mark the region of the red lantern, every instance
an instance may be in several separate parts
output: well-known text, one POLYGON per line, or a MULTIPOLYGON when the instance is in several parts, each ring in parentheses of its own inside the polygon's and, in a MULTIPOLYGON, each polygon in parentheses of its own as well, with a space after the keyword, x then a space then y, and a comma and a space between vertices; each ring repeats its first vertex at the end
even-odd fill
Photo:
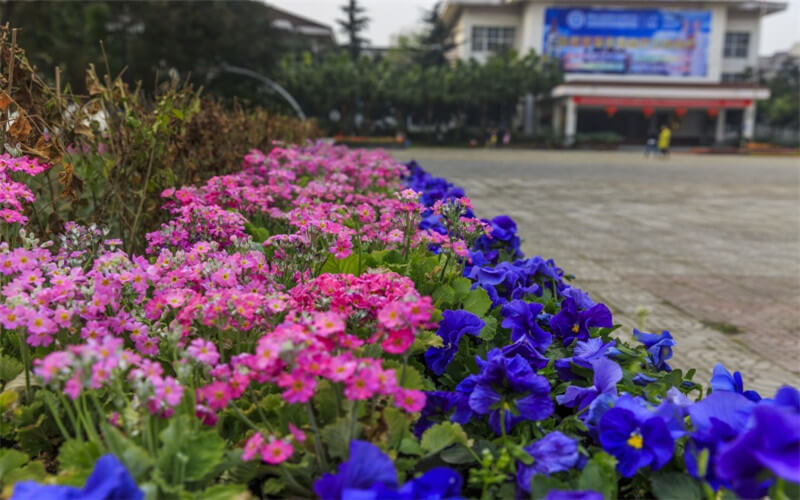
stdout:
POLYGON ((613 106, 607 106, 606 108, 605 106, 605 111, 608 116, 611 117, 617 112, 617 107, 613 106))
POLYGON ((654 111, 654 108, 649 106, 643 108, 643 113, 646 118, 648 118, 653 115, 654 111))
POLYGON ((715 118, 719 113, 719 109, 717 108, 710 108, 706 110, 708 117, 715 118))
POLYGON ((675 109, 675 113, 678 117, 682 117, 683 116, 687 113, 687 109, 683 107, 675 109))

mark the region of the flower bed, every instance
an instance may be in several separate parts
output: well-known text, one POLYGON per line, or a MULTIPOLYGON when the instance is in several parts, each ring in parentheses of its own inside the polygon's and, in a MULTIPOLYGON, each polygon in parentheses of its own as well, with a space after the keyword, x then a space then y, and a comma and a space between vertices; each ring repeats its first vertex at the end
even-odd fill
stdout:
MULTIPOLYGON (((381 151, 361 151, 319 144, 249 153, 240 172, 162 193, 171 220, 148 237, 146 256, 127 255, 98 228, 68 224, 60 238, 42 243, 22 231, 20 247, 0 243, 1 416, 0 484, 12 498, 144 498, 460 498, 725 498, 793 497, 800 481, 800 393, 786 386, 769 400, 743 388, 741 375, 716 366, 709 390, 668 364, 675 343, 669 333, 633 332, 639 343, 633 347, 615 338, 612 312, 570 284, 570 277, 551 260, 524 257, 512 218, 476 219, 464 191, 414 165, 399 165, 381 151)), ((0 158, 0 183, 6 234, 24 222, 25 203, 32 199, 17 176, 38 174, 46 166, 24 159, 0 158)))

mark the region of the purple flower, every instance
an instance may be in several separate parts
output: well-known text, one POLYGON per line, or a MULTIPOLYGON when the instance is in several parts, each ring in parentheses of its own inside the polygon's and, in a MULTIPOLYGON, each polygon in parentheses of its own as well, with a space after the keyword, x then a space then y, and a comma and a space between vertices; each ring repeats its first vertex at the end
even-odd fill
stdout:
POLYGON ((436 499, 453 499, 459 497, 462 481, 460 475, 451 469, 442 467, 430 470, 420 477, 412 480, 398 488, 396 471, 391 459, 376 446, 368 442, 351 440, 349 459, 340 465, 336 475, 328 473, 314 483, 313 490, 322 500, 358 499, 377 500, 382 498, 403 499, 411 500, 419 498, 436 499))
POLYGON ((554 364, 559 376, 563 380, 567 381, 579 378, 573 373, 571 365, 573 363, 584 368, 591 369, 591 363, 596 360, 609 356, 616 344, 616 339, 604 344, 601 338, 591 338, 585 341, 578 341, 574 348, 572 357, 557 359, 554 364))
POLYGON ((641 332, 634 328, 633 333, 635 338, 645 346, 649 356, 649 360, 656 369, 669 372, 672 368, 665 362, 673 356, 672 347, 676 344, 671 335, 667 330, 663 331, 660 336, 655 334, 641 332))
POLYGON ((552 341, 552 335, 540 328, 537 322, 537 316, 542 310, 544 306, 538 303, 529 303, 522 300, 513 300, 502 307, 501 313, 505 319, 501 323, 502 326, 511 330, 511 338, 513 342, 525 337, 529 338, 538 351, 545 351, 552 341))
POLYGON ((474 384, 469 395, 469 407, 471 411, 480 415, 489 415, 489 423, 496 434, 501 434, 504 425, 507 433, 514 425, 525 420, 541 420, 550 416, 554 406, 550 396, 550 386, 546 378, 535 374, 529 363, 521 356, 517 355, 512 358, 504 357, 499 349, 494 349, 487 354, 487 361, 475 358, 482 371, 469 382, 474 384), (501 426, 501 416, 504 420, 501 426))
POLYGON ((91 474, 82 489, 70 486, 50 485, 42 485, 32 481, 24 481, 16 484, 11 496, 12 500, 75 500, 81 499, 96 500, 106 500, 123 499, 138 500, 144 498, 144 494, 138 487, 122 463, 113 454, 106 454, 98 459, 91 474))
POLYGON ((593 402, 592 401, 600 395, 606 395, 617 396, 617 390, 616 385, 623 377, 623 373, 621 367, 615 362, 606 358, 601 358, 596 360, 591 364, 594 372, 593 379, 593 385, 589 387, 581 387, 572 385, 567 388, 565 394, 557 396, 556 399, 560 405, 581 410, 593 402))
POLYGON ((589 294, 578 288, 568 286, 560 292, 562 296, 566 298, 571 298, 575 302, 579 309, 588 309, 592 307, 596 304, 588 295, 589 294))
POLYGON ((763 403, 753 408, 750 427, 740 434, 735 439, 720 446, 714 462, 717 476, 728 483, 735 493, 744 498, 761 498, 766 494, 773 479, 766 472, 790 482, 800 483, 800 415, 781 407, 763 403))
POLYGON ((535 460, 532 465, 517 464, 516 482, 519 488, 529 493, 532 476, 538 474, 548 475, 577 467, 580 459, 577 442, 573 439, 558 431, 554 431, 523 449, 535 460))
POLYGON ((604 413, 598 427, 599 438, 604 450, 618 459, 617 470, 625 477, 631 477, 642 467, 650 466, 656 471, 669 461, 674 452, 674 440, 666 423, 663 418, 652 413, 637 400, 628 396, 623 396, 617 402, 615 406, 604 413))
POLYGON ((501 349, 502 354, 508 358, 512 358, 517 355, 521 356, 527 361, 528 361, 532 368, 537 371, 544 368, 548 364, 549 360, 543 355, 539 351, 534 345, 530 337, 524 336, 515 342, 506 346, 501 349))
POLYGON ((571 298, 567 298, 562 301, 561 307, 561 311, 550 320, 551 331, 562 338, 564 345, 569 345, 576 339, 583 341, 589 340, 590 334, 589 328, 596 327, 609 327, 613 326, 612 314, 604 304, 597 304, 587 310, 579 310, 575 301, 571 298))
POLYGON ((746 391, 743 390, 743 381, 741 373, 737 371, 732 374, 719 362, 714 368, 710 382, 711 387, 715 391, 722 391, 735 392, 743 395, 750 400, 756 402, 761 401, 761 396, 755 391, 750 390, 746 391))
POLYGON ((431 417, 439 415, 445 415, 451 411, 456 405, 459 399, 459 395, 454 393, 442 391, 430 391, 426 393, 426 401, 419 418, 415 424, 413 432, 419 438, 429 428, 435 424, 431 417))
POLYGON ((579 491, 550 490, 543 500, 603 500, 604 496, 600 493, 593 490, 579 491))
POLYGON ((443 318, 436 333, 443 339, 443 348, 431 347, 426 351, 424 356, 428 367, 437 375, 442 375, 457 351, 460 339, 465 334, 477 336, 485 325, 484 321, 474 314, 464 310, 454 311, 447 310, 442 313, 443 318))

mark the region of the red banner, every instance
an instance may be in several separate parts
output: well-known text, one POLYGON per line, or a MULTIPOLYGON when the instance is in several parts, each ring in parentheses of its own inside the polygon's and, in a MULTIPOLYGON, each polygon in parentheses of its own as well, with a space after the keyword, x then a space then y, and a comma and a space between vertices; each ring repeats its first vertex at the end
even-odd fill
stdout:
POLYGON ((744 99, 678 99, 644 98, 607 97, 593 96, 575 96, 573 98, 575 103, 579 105, 591 106, 631 108, 667 108, 671 109, 686 108, 700 108, 704 109, 713 108, 747 108, 752 102, 752 100, 744 99))

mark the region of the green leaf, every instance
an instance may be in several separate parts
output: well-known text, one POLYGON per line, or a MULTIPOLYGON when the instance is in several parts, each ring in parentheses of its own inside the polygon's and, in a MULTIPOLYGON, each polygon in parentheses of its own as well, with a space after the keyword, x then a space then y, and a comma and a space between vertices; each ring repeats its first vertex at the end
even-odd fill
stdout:
POLYGON ((583 469, 579 479, 578 486, 580 490, 593 490, 602 493, 606 500, 615 500, 617 497, 617 489, 618 477, 615 469, 616 465, 616 459, 604 452, 597 452, 583 469))
MULTIPOLYGON (((322 440, 327 446, 327 450, 330 457, 345 459, 348 453, 351 428, 351 419, 342 417, 320 430, 322 440)), ((353 439, 357 439, 361 435, 362 424, 357 423, 353 439)))
POLYGON ((450 422, 441 422, 426 430, 423 434, 420 443, 421 447, 428 455, 432 455, 456 443, 468 445, 468 437, 459 424, 450 422))
POLYGON ((430 390, 434 389, 430 385, 418 370, 409 364, 406 367, 405 376, 401 384, 400 382, 402 377, 403 369, 401 363, 393 360, 390 360, 383 363, 384 368, 391 368, 395 370, 398 382, 401 387, 408 389, 426 390, 430 390))
POLYGON ((58 460, 61 469, 74 469, 83 472, 90 473, 97 459, 104 453, 95 443, 72 439, 64 442, 59 449, 58 460))
POLYGON ((420 446, 418 441, 412 436, 406 436, 401 442, 399 450, 402 453, 408 455, 421 456, 424 454, 424 450, 420 446))
POLYGON ((539 500, 547 496, 548 492, 555 490, 571 490, 569 484, 564 481, 551 476, 546 476, 541 474, 537 474, 531 478, 531 483, 530 487, 532 500, 539 500))
POLYGON ((492 316, 488 316, 483 318, 485 324, 484 328, 480 331, 479 337, 483 340, 487 342, 491 341, 496 335, 497 331, 497 319, 492 316))
POLYGON ((17 450, 11 449, 0 449, 0 481, 5 481, 5 475, 9 472, 19 468, 23 465, 28 462, 29 458, 27 455, 17 450))
POLYGON ((651 477, 652 492, 658 500, 702 500, 703 496, 702 488, 700 483, 688 475, 674 472, 656 474, 651 477))
POLYGON ((275 496, 282 492, 286 486, 286 482, 281 478, 268 478, 264 483, 262 487, 262 493, 269 496, 270 495, 275 496))
POLYGON ((242 500, 251 498, 246 485, 236 484, 220 484, 209 487, 194 497, 198 500, 242 500))
POLYGON ((23 372, 25 366, 19 361, 12 357, 4 355, 0 355, 0 382, 5 383, 13 379, 23 372))
POLYGON ((5 474, 4 478, 4 482, 11 484, 26 480, 42 481, 47 475, 44 466, 44 464, 38 461, 33 461, 22 467, 18 468, 5 474))
POLYGON ((471 291, 472 283, 468 278, 460 277, 454 279, 452 283, 452 288, 454 289, 455 297, 456 302, 459 303, 463 301, 471 291))
POLYGON ((3 413, 11 409, 14 404, 18 401, 19 397, 19 392, 12 390, 6 390, 0 394, 0 413, 3 413))
POLYGON ((329 257, 322 267, 320 273, 345 274, 360 275, 362 270, 359 269, 358 256, 355 252, 344 259, 340 259, 329 257))
POLYGON ((473 463, 475 462, 475 458, 466 446, 454 446, 441 451, 439 457, 445 462, 449 464, 458 465, 473 463))
POLYGON ((123 463, 130 474, 136 481, 140 481, 146 478, 146 474, 154 466, 154 460, 143 448, 128 438, 120 431, 111 425, 105 424, 103 430, 107 445, 114 455, 123 463))
POLYGON ((455 292, 453 288, 446 284, 440 286, 433 292, 432 297, 436 306, 441 308, 444 306, 452 306, 455 302, 455 292))
POLYGON ((390 448, 398 448, 403 438, 410 434, 408 417, 406 413, 398 409, 391 407, 386 407, 383 411, 384 420, 387 426, 387 446, 390 448))
POLYGON ((464 309, 471 312, 479 317, 483 317, 490 308, 491 306, 491 300, 489 297, 487 292, 482 288, 476 288, 475 290, 471 290, 464 301, 464 309))
POLYGON ((225 448, 225 443, 215 430, 199 431, 193 430, 192 423, 186 416, 180 416, 172 419, 167 427, 158 435, 164 444, 159 456, 158 467, 163 473, 164 479, 173 483, 184 481, 199 481, 216 467, 223 459, 225 448))

